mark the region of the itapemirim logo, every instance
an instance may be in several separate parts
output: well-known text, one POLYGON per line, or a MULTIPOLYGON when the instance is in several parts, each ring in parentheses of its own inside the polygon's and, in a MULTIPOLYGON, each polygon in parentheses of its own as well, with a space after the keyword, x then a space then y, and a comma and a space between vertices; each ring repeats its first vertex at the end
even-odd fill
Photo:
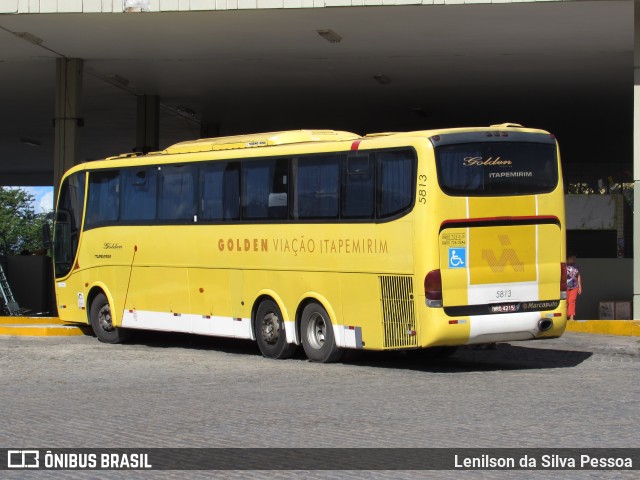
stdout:
MULTIPOLYGON (((488 264, 492 272, 497 273, 503 272, 508 263, 509 263, 516 272, 524 272, 524 263, 519 258, 514 248, 504 248, 499 258, 497 258, 493 250, 487 249, 482 249, 482 257, 488 264)), ((511 241, 508 235, 498 235, 498 239, 503 247, 507 247, 511 245, 511 241)))

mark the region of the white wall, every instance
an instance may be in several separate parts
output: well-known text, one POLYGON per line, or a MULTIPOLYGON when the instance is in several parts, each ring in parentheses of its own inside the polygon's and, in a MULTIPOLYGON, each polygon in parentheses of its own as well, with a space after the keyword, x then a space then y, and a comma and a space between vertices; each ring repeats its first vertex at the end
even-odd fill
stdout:
POLYGON ((567 230, 609 230, 616 229, 616 202, 614 196, 610 195, 565 195, 566 225, 567 230))

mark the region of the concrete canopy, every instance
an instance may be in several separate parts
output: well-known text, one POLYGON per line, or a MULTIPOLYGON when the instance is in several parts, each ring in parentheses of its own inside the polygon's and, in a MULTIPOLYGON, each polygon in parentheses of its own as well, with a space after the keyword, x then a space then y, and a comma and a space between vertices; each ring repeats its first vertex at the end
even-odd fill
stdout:
POLYGON ((94 159, 133 150, 136 139, 136 94, 159 95, 161 102, 160 147, 201 135, 201 123, 213 133, 228 134, 300 128, 328 128, 350 130, 358 133, 511 122, 548 129, 560 138, 564 161, 576 179, 590 173, 631 181, 632 150, 634 26, 632 1, 593 1, 444 6, 369 7, 164 13, 98 14, 28 14, 0 16, 0 103, 4 117, 0 123, 0 185, 50 185, 53 181, 55 58, 83 58, 85 70, 81 111, 85 126, 80 131, 79 159, 94 159), (343 37, 339 43, 330 43, 317 34, 318 29, 331 29, 343 37), (380 74, 390 81, 384 85, 373 78, 380 74))

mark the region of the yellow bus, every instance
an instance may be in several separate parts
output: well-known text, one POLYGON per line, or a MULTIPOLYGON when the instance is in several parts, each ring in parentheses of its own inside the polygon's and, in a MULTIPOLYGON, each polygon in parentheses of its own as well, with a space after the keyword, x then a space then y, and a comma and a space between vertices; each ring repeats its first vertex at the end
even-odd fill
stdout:
POLYGON ((560 337, 566 322, 565 228, 563 190, 557 141, 550 133, 513 124, 484 127, 360 135, 339 131, 290 131, 206 139, 179 143, 159 152, 144 155, 128 154, 75 166, 66 173, 61 184, 54 225, 54 268, 58 313, 62 320, 90 324, 101 342, 122 342, 133 329, 160 330, 256 340, 265 358, 288 358, 300 344, 311 361, 335 362, 346 349, 448 351, 462 345, 560 337))

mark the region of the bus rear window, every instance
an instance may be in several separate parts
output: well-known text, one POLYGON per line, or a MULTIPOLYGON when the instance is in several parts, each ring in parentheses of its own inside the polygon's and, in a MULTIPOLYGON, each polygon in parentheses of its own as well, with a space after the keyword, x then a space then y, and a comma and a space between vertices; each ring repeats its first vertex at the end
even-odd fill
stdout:
POLYGON ((558 183, 558 170, 555 144, 524 142, 478 142, 470 143, 444 145, 436 148, 436 163, 439 183, 445 193, 456 196, 478 196, 521 195, 547 193, 555 189, 558 183))

